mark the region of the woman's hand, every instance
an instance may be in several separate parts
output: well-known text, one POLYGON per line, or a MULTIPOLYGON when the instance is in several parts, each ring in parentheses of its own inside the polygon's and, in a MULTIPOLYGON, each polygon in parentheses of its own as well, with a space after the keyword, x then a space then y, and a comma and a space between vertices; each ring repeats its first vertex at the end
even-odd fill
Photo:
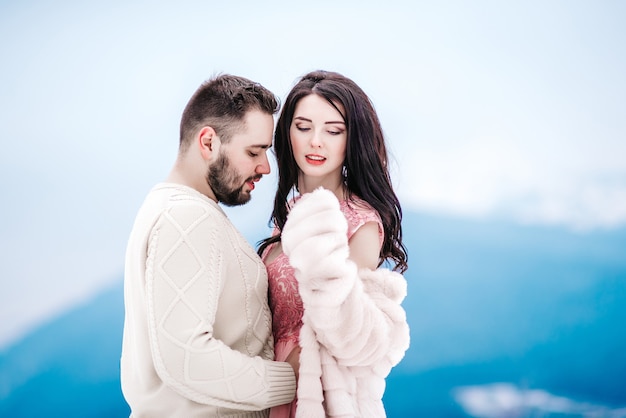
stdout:
POLYGON ((347 237, 347 222, 340 208, 338 200, 332 192, 320 188, 311 193, 305 194, 296 203, 290 212, 282 232, 282 247, 285 254, 289 257, 290 263, 296 271, 296 277, 301 284, 312 289, 319 288, 325 282, 336 278, 344 273, 345 266, 349 253, 347 237))

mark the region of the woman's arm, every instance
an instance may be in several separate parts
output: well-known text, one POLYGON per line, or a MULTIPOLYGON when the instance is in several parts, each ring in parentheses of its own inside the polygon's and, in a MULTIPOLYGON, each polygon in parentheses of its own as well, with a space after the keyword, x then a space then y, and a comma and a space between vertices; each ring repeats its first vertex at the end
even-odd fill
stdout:
POLYGON ((379 238, 379 228, 377 222, 367 222, 359 228, 352 236, 349 241, 349 258, 354 261, 359 270, 365 268, 372 270, 376 269, 378 265, 380 251, 379 238))
MULTIPOLYGON (((298 279, 300 292, 305 310, 303 320, 312 327, 319 342, 342 364, 349 366, 374 365, 397 347, 406 345, 404 339, 408 340, 408 329, 404 312, 400 305, 403 296, 395 299, 387 297, 384 287, 364 286, 357 263, 365 265, 363 272, 371 272, 372 261, 376 266, 378 259, 378 250, 373 250, 379 242, 377 232, 372 240, 370 224, 365 225, 353 235, 350 246, 347 239, 347 224, 336 197, 329 191, 319 189, 314 192, 304 196, 298 201, 290 213, 282 235, 283 250, 288 257, 298 279)), ((402 286, 405 280, 396 273, 401 279, 388 282, 395 286, 402 286)))

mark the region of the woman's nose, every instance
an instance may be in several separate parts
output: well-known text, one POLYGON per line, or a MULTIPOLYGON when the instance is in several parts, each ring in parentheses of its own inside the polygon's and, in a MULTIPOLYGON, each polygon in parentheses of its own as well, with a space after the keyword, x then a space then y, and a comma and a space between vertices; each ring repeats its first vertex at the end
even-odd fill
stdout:
POLYGON ((322 143, 321 133, 319 132, 313 132, 310 142, 311 146, 315 148, 319 148, 321 147, 323 142, 322 143))

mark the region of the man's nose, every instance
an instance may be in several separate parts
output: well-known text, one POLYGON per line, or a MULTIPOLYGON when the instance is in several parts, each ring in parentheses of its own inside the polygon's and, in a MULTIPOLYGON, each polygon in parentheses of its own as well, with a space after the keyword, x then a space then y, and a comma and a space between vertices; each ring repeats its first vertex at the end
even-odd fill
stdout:
POLYGON ((261 163, 257 166, 256 171, 259 174, 269 174, 271 170, 270 167, 269 161, 266 153, 263 153, 263 159, 261 163))

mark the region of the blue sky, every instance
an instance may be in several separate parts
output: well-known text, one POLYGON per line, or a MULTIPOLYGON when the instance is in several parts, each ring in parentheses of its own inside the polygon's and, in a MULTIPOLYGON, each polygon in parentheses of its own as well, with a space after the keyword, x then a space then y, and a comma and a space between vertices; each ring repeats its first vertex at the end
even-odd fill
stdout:
MULTIPOLYGON (((370 95, 380 115, 394 157, 393 178, 405 209, 476 218, 499 218, 515 222, 552 225, 582 231, 626 225, 626 55, 624 51, 626 3, 618 1, 430 2, 317 1, 221 2, 195 1, 160 2, 134 1, 86 2, 0 1, 0 141, 0 190, 2 197, 0 232, 2 290, 0 297, 0 348, 38 322, 121 279, 125 242, 136 211, 148 189, 166 176, 176 155, 179 117, 187 100, 200 83, 218 71, 254 78, 283 98, 299 76, 313 69, 337 70, 354 79, 370 95)), ((234 221, 246 231, 268 218, 275 179, 271 176, 262 181, 249 205, 231 211, 234 221)))

